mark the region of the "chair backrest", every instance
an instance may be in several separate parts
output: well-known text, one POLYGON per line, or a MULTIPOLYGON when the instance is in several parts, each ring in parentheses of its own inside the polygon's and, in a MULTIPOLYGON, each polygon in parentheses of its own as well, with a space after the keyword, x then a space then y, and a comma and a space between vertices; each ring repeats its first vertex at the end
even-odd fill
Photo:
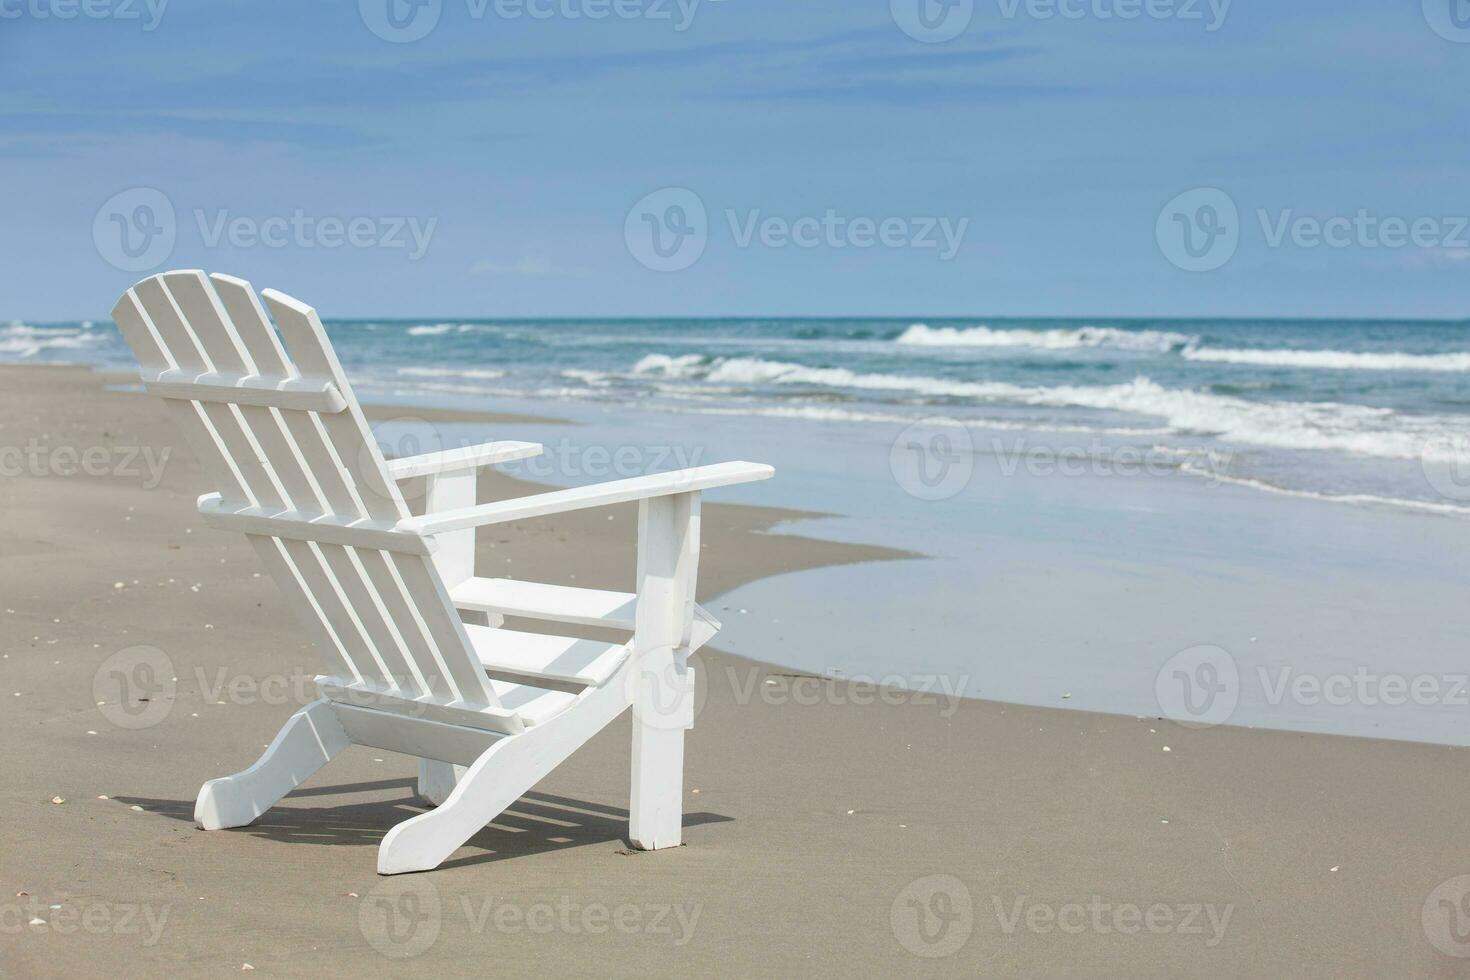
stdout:
POLYGON ((219 494, 200 501, 211 523, 243 529, 328 662, 328 675, 344 689, 390 698, 451 703, 472 710, 500 707, 422 537, 394 529, 409 514, 314 309, 270 289, 261 293, 280 336, 249 283, 238 279, 189 270, 163 273, 138 282, 117 303, 112 316, 141 364, 145 386, 162 396, 219 494))

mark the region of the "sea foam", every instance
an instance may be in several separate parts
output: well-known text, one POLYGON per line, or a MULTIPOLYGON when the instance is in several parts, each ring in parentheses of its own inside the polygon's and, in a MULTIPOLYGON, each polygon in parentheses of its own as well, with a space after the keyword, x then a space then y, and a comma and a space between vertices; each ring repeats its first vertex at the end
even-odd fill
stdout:
POLYGON ((1083 326, 1078 328, 1037 329, 994 329, 983 326, 962 329, 951 327, 934 328, 923 324, 913 324, 895 342, 905 346, 1006 348, 1011 347, 1057 350, 1104 347, 1124 350, 1150 352, 1166 352, 1197 342, 1197 338, 1179 333, 1156 331, 1135 331, 1106 327, 1083 326))
POLYGON ((1180 353, 1185 359, 1193 361, 1231 364, 1343 370, 1416 371, 1457 372, 1470 371, 1470 352, 1453 352, 1437 354, 1416 354, 1397 352, 1352 352, 1331 350, 1277 349, 1233 349, 1187 348, 1180 353))
POLYGON ((0 354, 9 354, 29 358, 45 350, 58 349, 81 349, 105 341, 105 335, 92 331, 89 326, 73 327, 38 327, 19 322, 13 322, 0 328, 0 354))

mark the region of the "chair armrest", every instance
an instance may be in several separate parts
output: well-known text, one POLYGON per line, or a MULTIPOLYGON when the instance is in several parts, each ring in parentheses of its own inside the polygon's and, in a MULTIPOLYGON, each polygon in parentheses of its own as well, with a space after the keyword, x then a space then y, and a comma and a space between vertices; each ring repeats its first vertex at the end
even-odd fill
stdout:
POLYGON ((775 474, 771 466, 746 462, 725 463, 639 477, 590 486, 551 492, 431 514, 401 522, 400 529, 431 535, 487 525, 662 496, 674 495, 768 479, 775 474))
POLYGON ((482 467, 540 455, 545 450, 541 444, 509 441, 498 441, 475 446, 459 448, 394 459, 387 461, 390 476, 396 481, 428 475, 446 475, 478 469, 482 467))

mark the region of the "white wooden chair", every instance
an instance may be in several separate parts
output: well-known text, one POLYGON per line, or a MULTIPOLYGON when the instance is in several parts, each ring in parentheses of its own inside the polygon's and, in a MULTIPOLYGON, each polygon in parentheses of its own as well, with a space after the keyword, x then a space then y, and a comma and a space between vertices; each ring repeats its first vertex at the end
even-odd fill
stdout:
POLYGON ((139 361, 147 390, 162 397, 218 491, 198 501, 206 524, 243 532, 309 632, 326 665, 317 682, 321 698, 293 715, 260 759, 245 771, 205 783, 196 804, 195 820, 205 831, 250 824, 352 742, 420 757, 420 792, 437 807, 393 827, 380 846, 378 872, 390 874, 433 869, 625 709, 634 710, 629 838, 637 848, 656 849, 681 843, 683 732, 692 725, 693 679, 687 656, 712 637, 720 625, 693 601, 698 560, 701 490, 770 478, 770 466, 733 462, 476 505, 478 468, 538 454, 539 445, 508 441, 385 462, 314 310, 271 289, 258 296, 242 279, 179 270, 144 279, 119 299, 113 317, 139 361), (474 532, 479 526, 639 500, 636 593, 620 593, 474 576, 474 532), (624 645, 500 629, 504 616, 615 628, 632 634, 624 645), (412 516, 396 483, 416 476, 430 480, 425 517, 412 516))

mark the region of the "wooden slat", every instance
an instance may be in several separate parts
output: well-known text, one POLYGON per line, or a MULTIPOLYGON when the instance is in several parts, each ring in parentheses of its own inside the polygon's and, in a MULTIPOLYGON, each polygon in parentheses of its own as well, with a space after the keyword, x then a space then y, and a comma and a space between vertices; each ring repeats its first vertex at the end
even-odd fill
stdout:
MULTIPOLYGON (((530 619, 632 631, 635 623, 637 596, 632 593, 597 590, 508 579, 471 578, 450 590, 454 603, 459 609, 530 619)), ((696 603, 689 647, 692 652, 704 646, 721 629, 718 620, 696 603)))
POLYGON ((725 486, 768 479, 775 473, 771 466, 743 462, 731 462, 546 493, 442 513, 430 514, 411 519, 408 523, 426 534, 434 534, 582 509, 607 506, 619 503, 694 492, 725 486))
MULTIPOLYGON (((227 276, 215 275, 210 277, 221 302, 241 341, 259 372, 286 377, 297 377, 299 373, 289 360, 254 291, 247 282, 227 276)), ((367 515, 367 511, 353 493, 351 483, 331 450, 329 441, 318 418, 306 412, 283 411, 279 414, 284 427, 297 448, 303 465, 317 485, 327 512, 342 515, 367 515)))
POLYGON ((333 710, 348 735, 354 743, 413 756, 466 766, 473 764, 489 747, 506 736, 492 732, 346 704, 333 703, 333 710))
MULTIPOLYGON (((407 653, 406 666, 419 681, 419 689, 442 699, 459 697, 435 653, 427 630, 396 572, 393 558, 376 550, 359 549, 355 554, 407 653)), ((368 511, 354 489, 354 483, 339 460, 321 418, 308 412, 283 410, 278 413, 286 433, 331 514, 366 518, 368 511)), ((209 278, 242 343, 258 371, 288 377, 299 377, 250 283, 234 277, 214 275, 209 278)))
MULTIPOLYGON (((164 273, 136 287, 159 335, 174 353, 180 369, 189 372, 253 373, 242 345, 225 323, 224 314, 199 271, 164 273)), ((251 495, 264 510, 294 511, 293 499, 313 500, 312 488, 270 409, 203 402, 197 403, 216 431, 227 456, 237 463, 251 495)), ((395 686, 390 660, 379 648, 390 643, 392 638, 354 608, 355 570, 336 565, 319 549, 282 536, 283 549, 336 634, 357 675, 388 690, 395 686), (347 575, 346 581, 339 580, 339 572, 347 575)))
POLYGON ((459 618, 430 562, 427 544, 395 526, 408 513, 313 310, 279 294, 266 293, 282 335, 278 338, 248 282, 186 270, 146 279, 132 293, 159 346, 146 366, 167 403, 197 414, 196 434, 206 438, 200 457, 213 457, 230 477, 220 481, 221 495, 204 507, 207 522, 247 532, 283 589, 312 620, 334 670, 382 690, 463 700, 472 705, 496 706, 496 694, 475 659, 459 618))
MULTIPOLYGON (((357 680, 361 677, 324 611, 302 585, 292 589, 289 583, 297 580, 298 572, 285 554, 281 542, 259 535, 247 535, 263 565, 281 587, 289 605, 302 623, 308 627, 332 670, 347 680, 357 680)), ((249 497, 243 479, 222 448, 200 405, 166 400, 165 406, 192 447, 205 472, 223 491, 225 498, 240 506, 246 505, 249 497)), ((149 321, 135 292, 131 290, 120 299, 113 311, 114 320, 145 370, 161 371, 176 365, 149 321)))
MULTIPOLYGON (((423 647, 417 623, 408 617, 401 626, 409 633, 406 639, 394 612, 400 605, 396 580, 386 572, 384 559, 374 550, 358 552, 348 545, 377 549, 373 541, 334 541, 319 531, 306 537, 318 544, 309 552, 322 560, 331 582, 316 581, 316 588, 336 587, 352 621, 362 632, 384 690, 416 696, 431 690, 440 693, 440 686, 429 683, 415 665, 410 646, 423 647)), ((289 383, 302 384, 298 372, 289 365, 280 344, 261 337, 269 329, 257 315, 258 304, 237 304, 243 322, 237 325, 202 272, 165 273, 165 283, 217 366, 260 375, 283 375, 289 383), (266 363, 258 365, 249 351, 258 351, 266 363), (254 338, 247 346, 240 330, 254 338)), ((299 511, 326 506, 315 474, 323 468, 307 461, 327 462, 332 458, 322 451, 321 433, 315 426, 289 424, 303 419, 303 408, 284 406, 278 411, 238 403, 244 421, 296 505, 298 521, 310 522, 315 518, 299 511)), ((315 521, 318 528, 333 524, 357 524, 364 510, 351 495, 343 501, 352 508, 344 515, 324 515, 315 521)), ((312 382, 329 386, 336 397, 333 412, 345 409, 347 402, 330 379, 312 382)), ((390 543, 388 547, 401 548, 404 542, 390 543)))
POLYGON ((489 670, 582 685, 600 685, 609 678, 629 655, 628 646, 590 640, 529 633, 506 629, 467 625, 466 629, 482 664, 489 670))
MULTIPOLYGON (((340 687, 326 679, 318 678, 317 683, 322 695, 333 701, 418 718, 505 734, 516 734, 525 730, 525 725, 518 712, 500 707, 479 707, 461 703, 443 704, 427 699, 407 699, 360 687, 340 687)), ((531 689, 534 693, 527 703, 547 693, 558 694, 562 692, 548 692, 531 689)))
POLYGON ((421 555, 430 554, 429 544, 422 536, 401 530, 395 525, 367 519, 289 510, 272 510, 261 507, 229 508, 216 493, 200 498, 199 509, 206 523, 213 527, 251 534, 262 534, 291 539, 421 555))
MULTIPOLYGON (((349 402, 345 412, 318 417, 337 459, 353 479, 355 492, 371 518, 384 521, 405 519, 409 512, 394 482, 314 309, 274 290, 264 290, 261 295, 279 328, 284 346, 302 373, 331 380, 349 402)), ((496 697, 472 653, 467 635, 428 557, 390 553, 390 559, 412 605, 420 615, 434 659, 432 664, 444 673, 461 699, 474 704, 497 705, 496 697)))
POLYGON ((142 380, 149 393, 165 398, 246 405, 328 413, 336 413, 345 409, 346 403, 333 384, 305 379, 285 379, 246 375, 205 374, 191 378, 181 372, 165 372, 152 377, 145 376, 142 380))
POLYGON ((350 475, 368 515, 378 520, 401 519, 408 516, 407 508, 394 482, 388 476, 385 463, 314 309, 274 290, 266 289, 261 294, 281 334, 286 350, 302 374, 332 381, 349 403, 345 412, 320 417, 338 460, 350 475))

